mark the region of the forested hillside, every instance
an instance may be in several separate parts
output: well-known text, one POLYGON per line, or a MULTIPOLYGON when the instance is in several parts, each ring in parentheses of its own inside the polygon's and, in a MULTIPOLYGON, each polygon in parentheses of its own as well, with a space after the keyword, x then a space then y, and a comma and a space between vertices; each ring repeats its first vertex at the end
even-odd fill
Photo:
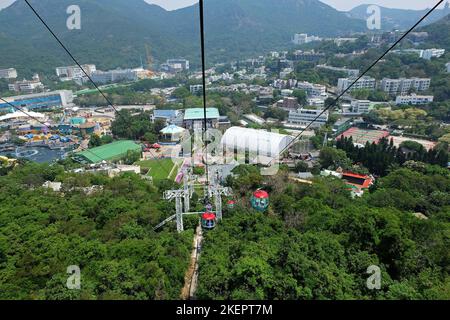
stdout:
POLYGON ((112 179, 102 175, 85 175, 65 174, 61 166, 27 164, 12 171, 9 175, 0 177, 0 299, 178 299, 184 282, 184 275, 188 265, 192 240, 192 231, 178 234, 172 228, 157 234, 151 229, 174 209, 161 200, 161 195, 157 189, 136 175, 126 175, 112 179), (67 290, 66 283, 69 276, 66 272, 69 265, 78 265, 81 270, 81 290, 67 290), (63 181, 63 191, 58 193, 39 187, 46 181, 63 181), (87 196, 82 188, 93 185, 104 188, 87 196))
POLYGON ((427 40, 430 45, 436 45, 445 49, 450 50, 450 14, 449 14, 438 21, 432 24, 421 29, 421 31, 429 32, 430 38, 427 40))
MULTIPOLYGON (((223 221, 215 230, 207 232, 200 260, 198 298, 203 299, 450 299, 449 254, 450 177, 446 169, 413 162, 408 163, 378 181, 369 194, 360 199, 353 199, 342 181, 330 178, 316 178, 313 185, 287 183, 287 172, 283 170, 275 177, 263 178, 256 167, 241 167, 236 178, 227 178, 227 184, 233 187, 240 204, 234 211, 227 210, 223 221), (248 192, 263 185, 271 193, 271 207, 267 213, 259 213, 248 207, 248 192), (372 265, 379 266, 382 271, 382 290, 370 290, 366 288, 367 268, 372 265)), ((0 179, 0 299, 177 299, 184 282, 184 275, 188 265, 193 232, 188 230, 179 235, 169 227, 157 234, 151 228, 173 211, 173 206, 161 200, 161 191, 132 173, 111 179, 103 175, 79 175, 64 173, 62 166, 27 164, 16 168, 0 179), (81 269, 81 290, 68 290, 66 268, 77 264, 81 269), (58 193, 39 187, 46 181, 63 181, 63 189, 58 193), (87 195, 84 188, 93 185, 102 187, 87 195)), ((166 180, 161 187, 169 187, 166 180)))
MULTIPOLYGON (((248 208, 246 197, 242 199, 240 207, 228 213, 219 228, 207 234, 201 258, 198 297, 202 299, 450 299, 449 256, 450 178, 446 169, 409 163, 406 167, 396 170, 378 182, 371 192, 361 199, 352 199, 342 182, 333 178, 317 178, 312 186, 286 183, 287 179, 283 173, 269 180, 265 188, 271 192, 272 201, 271 210, 265 215, 248 208), (369 290, 366 285, 367 269, 371 264, 381 268, 381 290, 369 290), (415 217, 416 212, 424 213, 426 219, 415 217)), ((241 175, 229 183, 239 190, 238 196, 248 196, 248 191, 258 186, 262 179, 257 170, 241 171, 241 175)))

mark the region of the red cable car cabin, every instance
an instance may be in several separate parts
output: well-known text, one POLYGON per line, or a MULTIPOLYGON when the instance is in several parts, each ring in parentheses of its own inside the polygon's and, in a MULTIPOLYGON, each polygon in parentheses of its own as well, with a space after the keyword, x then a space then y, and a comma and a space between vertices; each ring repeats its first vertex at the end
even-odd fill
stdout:
POLYGON ((203 214, 202 215, 201 220, 201 224, 203 228, 208 229, 212 229, 215 227, 216 223, 216 215, 213 213, 207 212, 203 214))

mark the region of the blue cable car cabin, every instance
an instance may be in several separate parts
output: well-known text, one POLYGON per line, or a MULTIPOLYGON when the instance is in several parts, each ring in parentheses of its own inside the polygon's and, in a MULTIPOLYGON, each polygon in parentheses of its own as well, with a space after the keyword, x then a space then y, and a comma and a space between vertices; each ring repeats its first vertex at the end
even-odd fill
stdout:
POLYGON ((254 209, 263 212, 268 208, 269 204, 269 195, 266 191, 262 190, 258 190, 254 192, 252 197, 251 198, 251 204, 254 209))

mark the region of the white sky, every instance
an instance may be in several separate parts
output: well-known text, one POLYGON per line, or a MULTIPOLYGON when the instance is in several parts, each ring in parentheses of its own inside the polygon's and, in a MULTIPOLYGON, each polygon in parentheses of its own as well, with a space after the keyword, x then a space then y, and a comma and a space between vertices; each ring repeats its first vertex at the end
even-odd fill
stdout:
MULTIPOLYGON (((362 4, 366 4, 370 3, 393 8, 418 9, 422 9, 429 8, 435 5, 439 0, 320 0, 340 10, 348 10, 358 5, 362 4)), ((191 5, 197 2, 199 0, 145 0, 148 2, 157 4, 169 10, 171 10, 191 5)), ((16 0, 0 0, 0 9, 9 5, 16 0)), ((74 4, 77 2, 74 0, 74 4)))

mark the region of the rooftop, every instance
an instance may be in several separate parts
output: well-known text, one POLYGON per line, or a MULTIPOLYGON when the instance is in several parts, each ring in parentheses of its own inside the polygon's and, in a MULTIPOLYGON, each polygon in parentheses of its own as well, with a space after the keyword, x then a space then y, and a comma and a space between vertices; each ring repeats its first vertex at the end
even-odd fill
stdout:
POLYGON ((165 134, 177 134, 182 133, 186 130, 185 129, 175 125, 169 125, 160 131, 160 133, 165 134))
MULTIPOLYGON (((193 120, 204 119, 204 109, 202 108, 190 108, 185 110, 184 120, 193 120)), ((220 116, 219 112, 217 108, 206 108, 206 118, 209 119, 218 119, 220 116)))
POLYGON ((96 163, 100 162, 104 160, 116 160, 120 158, 125 155, 129 151, 141 151, 141 146, 129 140, 121 140, 104 145, 77 153, 75 155, 76 158, 86 160, 91 163, 96 163))
POLYGON ((179 110, 165 109, 161 109, 157 110, 154 110, 154 117, 159 118, 174 118, 178 116, 179 110))

